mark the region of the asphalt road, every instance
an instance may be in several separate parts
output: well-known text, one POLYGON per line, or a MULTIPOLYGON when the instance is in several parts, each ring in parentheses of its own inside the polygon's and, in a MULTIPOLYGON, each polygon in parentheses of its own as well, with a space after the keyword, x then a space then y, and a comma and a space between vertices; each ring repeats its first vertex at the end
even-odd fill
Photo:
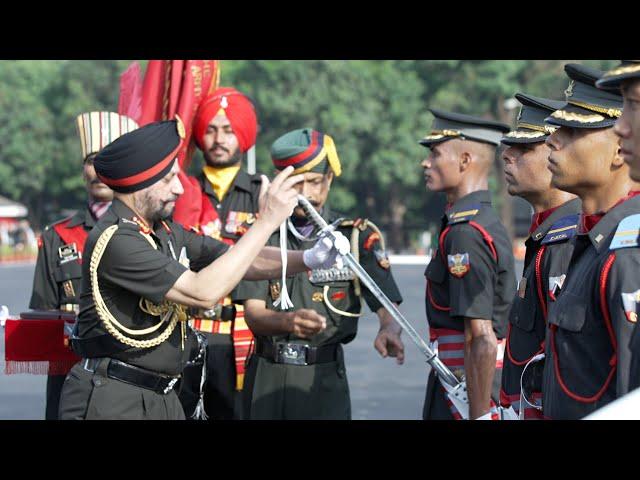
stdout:
MULTIPOLYGON (((345 346, 345 354, 352 401, 352 415, 354 419, 385 420, 420 419, 424 399, 428 367, 417 347, 403 335, 405 342, 405 363, 397 366, 395 359, 382 359, 374 349, 373 344, 379 326, 377 317, 370 312, 359 319, 359 333, 351 343, 345 346)), ((4 330, 0 342, 0 419, 44 419, 46 376, 20 374, 8 376, 4 374, 4 330)), ((424 314, 424 266, 412 265, 397 265, 392 268, 404 298, 400 310, 424 339, 427 335, 428 329, 424 314)), ((31 290, 34 265, 0 265, 0 305, 7 305, 11 314, 15 315, 27 309, 31 290)), ((519 261, 518 270, 522 268, 519 261)))

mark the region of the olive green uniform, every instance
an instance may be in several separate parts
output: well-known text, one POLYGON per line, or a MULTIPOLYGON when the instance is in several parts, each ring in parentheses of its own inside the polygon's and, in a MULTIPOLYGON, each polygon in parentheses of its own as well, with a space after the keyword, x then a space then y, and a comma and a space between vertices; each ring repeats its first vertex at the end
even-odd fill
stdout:
MULTIPOLYGON (((287 279, 287 288, 295 309, 313 309, 327 319, 326 329, 309 339, 300 338, 292 334, 272 336, 256 336, 255 349, 248 362, 244 394, 244 415, 246 419, 351 419, 351 412, 349 389, 341 344, 349 343, 356 336, 358 318, 362 305, 356 290, 360 290, 369 308, 375 313, 382 305, 366 288, 355 281, 353 273, 348 268, 334 269, 301 273, 287 279)), ((400 303, 402 298, 393 278, 380 234, 365 220, 348 221, 342 221, 326 207, 323 216, 328 223, 338 221, 338 230, 352 240, 352 253, 357 254, 360 264, 393 302, 400 303)), ((264 281, 242 281, 232 294, 235 302, 251 299, 265 300, 268 309, 279 310, 273 305, 281 290, 280 280, 264 281)), ((289 230, 287 241, 289 250, 303 250, 313 245, 316 231, 312 233, 309 240, 299 240, 289 230)), ((269 239, 268 245, 279 246, 279 231, 269 239)))
MULTIPOLYGON (((79 246, 67 245, 51 225, 45 228, 40 239, 37 260, 34 274, 32 294, 28 308, 36 310, 62 310, 68 312, 73 312, 77 311, 81 286, 81 264, 76 260, 83 252, 78 252, 79 246)), ((46 391, 46 408, 45 419, 54 420, 58 419, 59 400, 65 375, 48 375, 46 391)), ((87 207, 70 217, 66 227, 71 229, 81 226, 87 232, 93 228, 95 221, 90 209, 87 207)), ((68 220, 64 219, 57 224, 68 220)))
MULTIPOLYGON (((159 323, 161 314, 154 313, 154 309, 163 302, 164 297, 187 268, 178 261, 184 252, 190 261, 190 268, 197 271, 210 263, 225 252, 229 247, 216 240, 195 234, 170 221, 161 222, 148 231, 138 223, 134 213, 117 198, 92 231, 85 246, 79 316, 72 348, 84 359, 72 368, 64 383, 60 407, 60 419, 184 419, 183 409, 173 388, 196 342, 193 332, 181 320, 165 341, 149 348, 128 345, 108 331, 104 314, 98 311, 90 265, 95 262, 94 250, 101 251, 99 240, 108 229, 118 226, 103 251, 95 272, 100 294, 108 312, 125 328, 138 330, 149 328, 159 323)), ((157 331, 139 336, 125 335, 136 340, 150 340, 158 337, 167 327, 165 321, 157 331)))

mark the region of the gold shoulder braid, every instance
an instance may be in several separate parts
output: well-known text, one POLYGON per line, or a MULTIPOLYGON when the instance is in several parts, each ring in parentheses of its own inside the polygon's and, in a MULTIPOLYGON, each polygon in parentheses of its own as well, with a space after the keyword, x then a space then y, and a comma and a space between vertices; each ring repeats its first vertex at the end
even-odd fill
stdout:
MULTIPOLYGON (((97 314, 108 333, 115 337, 118 341, 135 348, 152 348, 167 340, 175 328, 178 322, 186 320, 186 314, 183 306, 171 302, 165 301, 158 305, 154 304, 146 299, 141 298, 139 306, 145 312, 155 316, 162 316, 161 322, 153 326, 145 329, 130 329, 119 323, 109 311, 100 292, 97 272, 100 261, 106 249, 108 243, 118 229, 118 225, 113 225, 102 233, 97 241, 92 254, 90 264, 90 279, 92 286, 92 294, 97 314), (153 339, 145 340, 137 340, 126 336, 122 332, 132 336, 146 335, 157 331, 168 319, 168 325, 162 333, 153 339)), ((148 238, 153 247, 158 249, 152 239, 148 238)))

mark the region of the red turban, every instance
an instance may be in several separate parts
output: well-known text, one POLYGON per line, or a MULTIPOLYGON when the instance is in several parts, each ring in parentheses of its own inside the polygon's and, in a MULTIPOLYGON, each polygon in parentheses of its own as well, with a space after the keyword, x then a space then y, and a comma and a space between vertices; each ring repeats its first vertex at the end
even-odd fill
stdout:
POLYGON ((199 148, 203 150, 203 139, 210 121, 216 116, 220 109, 224 111, 238 140, 241 151, 246 152, 255 144, 257 132, 257 119, 254 107, 250 101, 245 95, 233 88, 227 87, 217 88, 210 96, 202 100, 199 107, 194 120, 194 138, 199 148))

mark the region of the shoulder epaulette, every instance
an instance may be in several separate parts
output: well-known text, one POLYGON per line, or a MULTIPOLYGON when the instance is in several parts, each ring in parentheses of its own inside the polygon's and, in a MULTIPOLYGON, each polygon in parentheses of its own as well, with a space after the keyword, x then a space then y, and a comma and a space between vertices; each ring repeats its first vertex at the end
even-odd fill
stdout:
POLYGON ((639 239, 640 231, 640 214, 635 214, 625 218, 619 223, 616 231, 610 245, 609 249, 614 250, 623 248, 636 247, 640 245, 639 239))
POLYGON ((355 219, 348 219, 342 220, 339 226, 342 227, 350 227, 357 228, 361 231, 365 231, 369 225, 369 220, 365 218, 366 219, 360 218, 355 219))
POLYGON ((448 214, 448 224, 452 225, 453 224, 468 222, 472 219, 479 213, 480 209, 480 204, 476 205, 472 205, 465 209, 460 211, 455 211, 448 214))
POLYGON ((567 240, 571 238, 576 234, 580 216, 579 214, 573 214, 561 218, 552 225, 541 242, 541 244, 549 244, 567 240))

